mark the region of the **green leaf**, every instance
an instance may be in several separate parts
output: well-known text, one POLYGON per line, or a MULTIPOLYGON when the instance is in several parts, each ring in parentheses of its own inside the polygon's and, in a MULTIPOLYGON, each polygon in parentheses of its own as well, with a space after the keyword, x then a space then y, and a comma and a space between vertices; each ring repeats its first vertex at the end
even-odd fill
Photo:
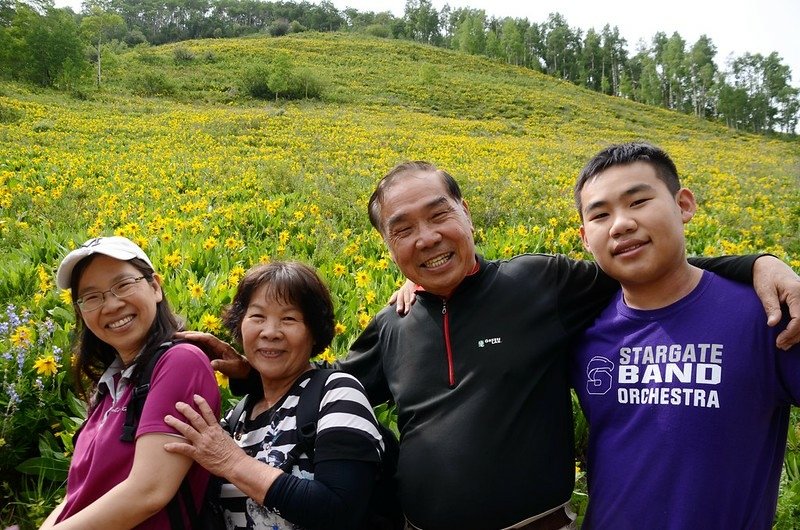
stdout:
POLYGON ((34 457, 23 462, 16 467, 16 470, 25 474, 40 476, 53 481, 62 481, 66 479, 70 461, 63 456, 58 454, 54 454, 50 456, 34 457))
POLYGON ((64 322, 73 323, 75 322, 75 317, 73 312, 65 309, 63 307, 57 306, 47 311, 57 322, 62 323, 64 322))

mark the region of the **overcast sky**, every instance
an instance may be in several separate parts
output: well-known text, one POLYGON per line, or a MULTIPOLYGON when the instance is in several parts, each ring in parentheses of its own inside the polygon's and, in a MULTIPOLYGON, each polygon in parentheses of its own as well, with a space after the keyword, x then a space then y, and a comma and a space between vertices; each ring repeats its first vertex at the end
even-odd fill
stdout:
MULTIPOLYGON (((739 56, 746 52, 767 55, 775 50, 792 69, 793 86, 800 86, 800 0, 665 0, 657 1, 635 0, 431 0, 437 10, 447 3, 452 7, 469 7, 486 10, 487 15, 524 17, 533 22, 544 22, 550 12, 560 12, 571 27, 586 30, 593 27, 599 31, 607 23, 618 26, 621 36, 627 40, 631 53, 635 52, 635 45, 642 38, 648 43, 658 30, 670 35, 676 30, 691 46, 702 33, 707 35, 717 47, 717 62, 723 67, 729 55, 739 56)), ((403 16, 406 0, 332 0, 337 9, 352 7, 362 11, 390 11, 397 16, 403 16)), ((55 0, 57 6, 69 5, 78 11, 82 0, 55 0)))

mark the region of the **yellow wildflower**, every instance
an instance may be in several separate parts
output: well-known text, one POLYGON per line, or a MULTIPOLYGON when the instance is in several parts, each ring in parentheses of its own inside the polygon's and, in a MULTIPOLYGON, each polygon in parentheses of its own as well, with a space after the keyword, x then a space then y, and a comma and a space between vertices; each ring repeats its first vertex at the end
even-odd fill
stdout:
POLYGON ((329 347, 319 354, 318 360, 325 362, 329 364, 333 364, 336 360, 335 356, 329 347))
POLYGON ((229 273, 229 278, 228 280, 231 286, 236 286, 246 272, 244 268, 240 265, 235 265, 229 273))
POLYGON ((62 302, 67 305, 71 305, 72 303, 71 289, 64 289, 59 292, 59 297, 62 302))
POLYGON ((50 272, 46 270, 44 266, 40 264, 37 268, 37 273, 39 281, 39 289, 41 292, 45 292, 49 291, 52 287, 52 282, 51 280, 52 276, 50 272))
POLYGON ((204 241, 203 245, 203 249, 208 251, 214 249, 218 244, 218 240, 213 237, 209 237, 204 241))
POLYGON ((337 321, 334 329, 335 335, 340 335, 346 332, 347 331, 347 327, 343 324, 342 323, 337 321))
POLYGON ((176 251, 167 255, 164 259, 166 265, 171 268, 175 268, 179 266, 182 261, 182 256, 176 251))
POLYGON ((222 372, 215 371, 215 375, 216 381, 217 383, 220 388, 228 388, 229 384, 229 380, 227 376, 221 373, 222 372))
POLYGON ((59 367, 52 355, 48 355, 43 357, 39 357, 34 363, 34 368, 38 374, 43 375, 49 376, 54 375, 57 373, 59 367))
POLYGON ((358 316, 358 322, 361 329, 365 329, 369 323, 370 322, 370 318, 368 314, 363 312, 361 312, 358 316))
POLYGON ((363 287, 368 284, 370 279, 368 274, 363 271, 358 271, 355 275, 355 282, 358 287, 363 287))
POLYGON ((334 264, 333 269, 333 273, 336 277, 340 277, 345 274, 347 270, 345 266, 337 263, 338 264, 334 264))
POLYGON ((200 328, 206 331, 213 332, 218 332, 221 328, 221 320, 217 317, 213 315, 206 313, 201 317, 200 324, 200 328))
POLYGON ((189 284, 189 288, 192 298, 198 299, 204 295, 204 289, 201 284, 197 282, 191 281, 189 284))
POLYGON ((10 340, 13 346, 18 347, 29 346, 32 341, 33 332, 29 327, 25 326, 20 326, 15 329, 10 338, 10 340))

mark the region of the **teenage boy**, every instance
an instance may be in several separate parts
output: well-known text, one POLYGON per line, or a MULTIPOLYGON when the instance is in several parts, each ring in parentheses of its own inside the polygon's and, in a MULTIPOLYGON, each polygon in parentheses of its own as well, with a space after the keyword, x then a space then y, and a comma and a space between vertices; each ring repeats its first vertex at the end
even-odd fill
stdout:
POLYGON ((766 325, 763 308, 752 288, 694 267, 687 262, 683 227, 695 214, 696 204, 692 191, 681 187, 674 163, 664 151, 645 142, 609 146, 594 157, 579 174, 574 196, 582 220, 581 239, 604 272, 621 283, 621 290, 577 343, 571 377, 589 424, 589 505, 583 528, 647 529, 728 528, 771 529, 785 447, 790 406, 800 399, 800 346, 784 351, 775 348, 775 330, 766 325))

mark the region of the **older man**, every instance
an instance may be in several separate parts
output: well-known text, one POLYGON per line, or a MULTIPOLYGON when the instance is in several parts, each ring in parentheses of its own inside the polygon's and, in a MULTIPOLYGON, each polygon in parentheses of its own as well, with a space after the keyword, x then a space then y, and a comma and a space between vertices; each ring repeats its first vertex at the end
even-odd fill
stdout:
MULTIPOLYGON (((487 261, 475 253, 470 212, 453 177, 427 162, 409 162, 395 167, 379 183, 369 202, 370 220, 383 237, 395 263, 407 278, 420 286, 415 309, 403 318, 390 308, 382 309, 352 346, 340 368, 360 378, 373 404, 389 400, 397 404, 401 443, 398 475, 402 504, 412 529, 494 529, 509 528, 554 529, 570 526, 572 517, 567 508, 574 484, 573 429, 567 365, 569 344, 591 322, 619 288, 591 262, 572 261, 564 256, 524 255, 507 260, 487 261)), ((758 274, 768 285, 769 315, 774 322, 780 318, 778 297, 790 303, 793 314, 800 314, 800 279, 778 259, 766 257, 757 261, 758 274)), ((692 261, 728 276, 749 282, 756 256, 692 261)), ((785 346, 798 340, 800 325, 796 317, 780 337, 785 346)), ((242 370, 215 360, 215 366, 231 373, 242 370)))

